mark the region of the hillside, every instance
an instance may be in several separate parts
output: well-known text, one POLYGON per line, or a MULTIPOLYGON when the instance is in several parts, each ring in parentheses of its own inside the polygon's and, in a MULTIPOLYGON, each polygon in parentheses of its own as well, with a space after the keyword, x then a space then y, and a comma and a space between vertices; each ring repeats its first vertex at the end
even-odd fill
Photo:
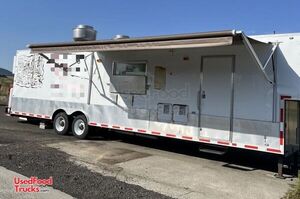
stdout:
POLYGON ((13 74, 9 71, 5 69, 0 68, 0 104, 7 104, 8 99, 9 91, 12 86, 13 82, 13 74))
POLYGON ((8 70, 1 68, 0 69, 0 76, 13 76, 13 73, 8 70))

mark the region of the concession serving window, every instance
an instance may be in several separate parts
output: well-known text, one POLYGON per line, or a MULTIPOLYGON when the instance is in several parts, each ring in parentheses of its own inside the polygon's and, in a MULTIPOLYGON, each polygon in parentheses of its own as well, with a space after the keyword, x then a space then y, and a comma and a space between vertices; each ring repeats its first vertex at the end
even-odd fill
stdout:
POLYGON ((113 69, 111 78, 110 91, 110 92, 114 93, 127 94, 146 94, 146 71, 147 63, 144 61, 139 61, 135 62, 113 62, 113 69))

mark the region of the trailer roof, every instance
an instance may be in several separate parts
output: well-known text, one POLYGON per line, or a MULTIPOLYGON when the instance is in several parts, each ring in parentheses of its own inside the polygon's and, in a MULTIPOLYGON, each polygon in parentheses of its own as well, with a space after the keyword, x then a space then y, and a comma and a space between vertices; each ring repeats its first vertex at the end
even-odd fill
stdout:
MULTIPOLYGON (((221 31, 206 32, 185 34, 165 35, 159 36, 139 37, 135 38, 113 39, 106 40, 88 41, 70 42, 52 43, 32 44, 28 45, 32 52, 40 53, 47 52, 62 52, 97 51, 109 51, 132 50, 139 50, 162 49, 191 48, 202 47, 225 46, 231 45, 236 43, 240 43, 242 39, 241 35, 242 33, 241 31, 229 30, 221 31)), ((264 43, 260 41, 249 38, 248 39, 252 42, 264 43)))

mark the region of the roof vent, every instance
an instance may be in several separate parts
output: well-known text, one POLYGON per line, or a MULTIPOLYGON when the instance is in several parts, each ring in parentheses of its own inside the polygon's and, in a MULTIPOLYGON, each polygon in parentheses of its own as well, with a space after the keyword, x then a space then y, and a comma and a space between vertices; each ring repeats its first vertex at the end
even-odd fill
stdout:
POLYGON ((117 34, 119 35, 117 35, 112 39, 117 40, 122 39, 126 39, 131 38, 129 36, 125 35, 117 34))
POLYGON ((77 27, 73 29, 73 40, 76 41, 92 41, 96 40, 96 35, 97 31, 91 26, 85 25, 78 25, 77 27))

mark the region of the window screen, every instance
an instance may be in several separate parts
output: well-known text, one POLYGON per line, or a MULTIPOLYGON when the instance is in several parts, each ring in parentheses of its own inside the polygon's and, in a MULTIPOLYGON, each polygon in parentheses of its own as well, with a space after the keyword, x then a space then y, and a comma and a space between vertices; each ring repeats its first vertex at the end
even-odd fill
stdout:
POLYGON ((145 76, 146 72, 146 63, 126 63, 114 62, 113 73, 113 75, 120 76, 145 76))

